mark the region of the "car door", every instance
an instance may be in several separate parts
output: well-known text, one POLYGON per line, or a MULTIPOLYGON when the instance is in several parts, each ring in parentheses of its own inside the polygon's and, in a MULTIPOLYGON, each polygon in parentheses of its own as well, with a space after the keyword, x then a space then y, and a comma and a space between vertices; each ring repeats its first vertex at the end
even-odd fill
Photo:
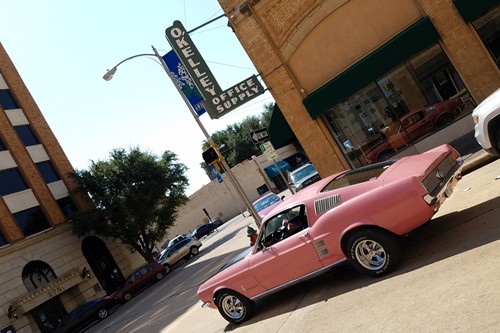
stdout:
POLYGON ((318 270, 322 268, 323 266, 309 236, 309 228, 304 206, 297 206, 278 214, 266 222, 265 227, 261 229, 261 234, 256 248, 257 252, 250 258, 250 268, 253 274, 260 283, 267 289, 272 289, 318 270), (301 225, 290 235, 279 236, 281 228, 286 233, 285 224, 295 220, 302 220, 301 225), (273 239, 274 234, 282 239, 273 239))
POLYGON ((403 122, 403 126, 407 135, 409 136, 410 140, 415 140, 421 137, 429 132, 432 128, 432 122, 429 118, 425 116, 423 110, 422 112, 418 112, 414 114, 403 122))
POLYGON ((173 246, 170 252, 170 258, 168 261, 170 265, 173 265, 181 259, 182 259, 185 254, 182 250, 190 240, 188 239, 184 239, 173 246))

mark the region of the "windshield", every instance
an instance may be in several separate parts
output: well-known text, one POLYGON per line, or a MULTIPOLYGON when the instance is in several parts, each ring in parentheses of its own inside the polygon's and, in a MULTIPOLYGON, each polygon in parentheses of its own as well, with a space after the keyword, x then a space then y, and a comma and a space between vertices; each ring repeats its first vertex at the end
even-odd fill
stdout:
POLYGON ((348 171, 335 178, 331 181, 323 188, 321 192, 325 192, 360 183, 375 179, 376 179, 391 165, 396 162, 394 160, 390 160, 370 165, 356 169, 348 171))
POLYGON ((308 164, 302 168, 294 171, 291 174, 290 172, 290 177, 291 181, 295 183, 296 182, 306 177, 311 174, 315 173, 316 171, 315 167, 311 164, 308 164))
POLYGON ((272 195, 261 199, 261 200, 254 203, 253 205, 256 211, 261 211, 275 203, 281 200, 280 199, 277 195, 272 195))

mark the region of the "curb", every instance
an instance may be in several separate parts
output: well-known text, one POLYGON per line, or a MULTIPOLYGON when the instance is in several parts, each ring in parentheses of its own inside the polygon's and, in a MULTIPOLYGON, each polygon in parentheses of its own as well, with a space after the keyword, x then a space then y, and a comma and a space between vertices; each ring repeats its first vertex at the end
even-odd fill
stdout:
POLYGON ((463 176, 478 169, 498 159, 498 157, 490 155, 484 150, 480 150, 465 158, 461 173, 463 176))

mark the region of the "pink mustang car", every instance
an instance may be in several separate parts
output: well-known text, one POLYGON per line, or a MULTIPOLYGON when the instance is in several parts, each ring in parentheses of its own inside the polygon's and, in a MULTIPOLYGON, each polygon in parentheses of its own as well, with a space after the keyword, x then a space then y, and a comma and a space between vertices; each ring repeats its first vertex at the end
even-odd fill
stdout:
POLYGON ((379 163, 348 171, 325 178, 297 193, 264 217, 255 246, 227 263, 218 273, 210 278, 199 287, 198 294, 205 306, 218 309, 221 315, 230 322, 239 323, 248 319, 253 313, 255 299, 315 276, 347 260, 360 272, 375 277, 385 275, 394 268, 400 259, 400 237, 429 221, 452 191, 460 177, 461 160, 457 151, 448 145, 443 145, 418 155, 379 163))

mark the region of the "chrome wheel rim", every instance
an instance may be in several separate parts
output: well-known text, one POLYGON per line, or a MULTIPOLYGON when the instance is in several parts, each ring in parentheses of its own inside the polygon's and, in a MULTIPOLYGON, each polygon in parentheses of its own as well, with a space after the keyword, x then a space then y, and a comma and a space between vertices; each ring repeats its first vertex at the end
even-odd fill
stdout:
POLYGON ((383 247, 377 242, 372 240, 363 240, 356 246, 355 251, 355 255, 356 259, 360 265, 367 269, 372 270, 377 270, 384 266, 387 260, 387 256, 385 251, 383 247))
POLYGON ((130 293, 126 293, 124 296, 124 299, 127 301, 131 300, 132 296, 130 293))
POLYGON ((191 254, 196 255, 198 253, 198 249, 194 247, 191 249, 191 254))
POLYGON ((223 298, 221 304, 223 310, 230 318, 234 319, 238 319, 242 317, 244 313, 244 306, 241 301, 237 297, 229 295, 223 298))

